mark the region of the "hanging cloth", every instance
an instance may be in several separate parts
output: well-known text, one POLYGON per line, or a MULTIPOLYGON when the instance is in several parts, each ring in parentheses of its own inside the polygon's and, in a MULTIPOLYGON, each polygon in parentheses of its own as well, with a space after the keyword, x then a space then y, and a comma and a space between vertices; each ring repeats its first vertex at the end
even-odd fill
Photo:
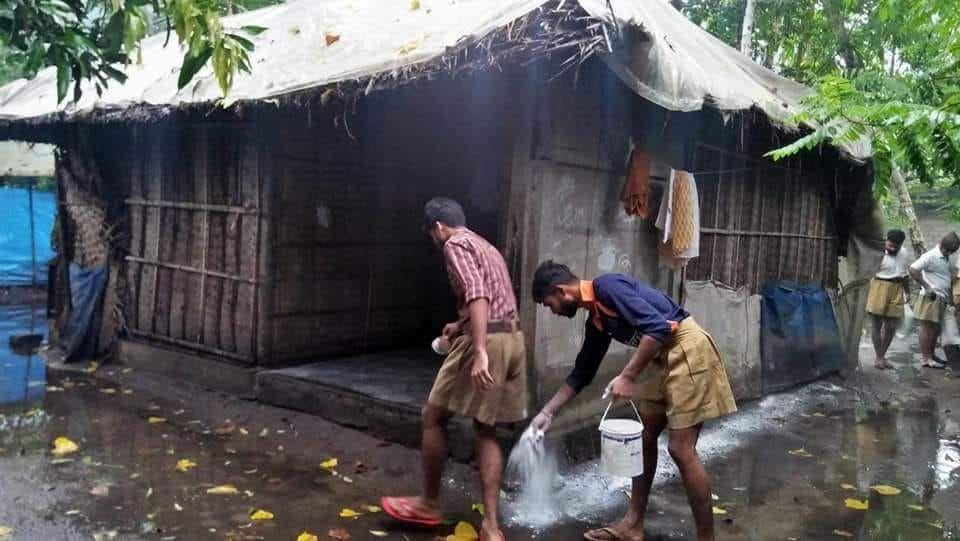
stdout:
POLYGON ((638 148, 634 147, 630 156, 626 181, 621 192, 620 198, 628 215, 633 215, 645 219, 649 217, 649 208, 648 201, 650 193, 650 156, 638 148))
POLYGON ((696 214, 697 208, 696 188, 693 184, 692 176, 684 171, 675 171, 673 189, 674 190, 673 203, 672 238, 672 251, 674 256, 680 256, 691 247, 697 234, 696 214))
POLYGON ((658 253, 660 257, 660 266, 675 269, 683 268, 691 259, 699 256, 700 218, 699 200, 694 175, 684 171, 672 170, 662 199, 656 223, 656 227, 662 231, 658 245, 658 253))

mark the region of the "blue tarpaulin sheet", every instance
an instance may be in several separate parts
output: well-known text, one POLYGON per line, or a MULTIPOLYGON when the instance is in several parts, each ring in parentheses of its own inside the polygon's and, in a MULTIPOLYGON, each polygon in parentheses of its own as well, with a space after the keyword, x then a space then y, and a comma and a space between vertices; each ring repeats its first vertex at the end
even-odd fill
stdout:
MULTIPOLYGON (((29 189, 25 188, 8 188, 0 187, 0 286, 17 286, 30 285, 32 268, 31 254, 29 189)), ((38 284, 45 284, 47 280, 46 262, 54 256, 50 239, 56 212, 55 197, 52 192, 34 190, 33 195, 34 229, 34 240, 36 248, 36 280, 38 284)))
POLYGON ((95 355, 97 343, 97 327, 96 323, 100 307, 100 301, 107 279, 107 267, 99 267, 84 269, 71 262, 69 270, 72 310, 68 320, 61 331, 60 342, 68 361, 91 359, 95 355))
POLYGON ((825 290, 818 285, 800 285, 789 282, 782 281, 769 284, 762 289, 761 314, 762 387, 765 394, 784 390, 798 384, 813 380, 840 369, 845 361, 839 330, 831 301, 825 290))

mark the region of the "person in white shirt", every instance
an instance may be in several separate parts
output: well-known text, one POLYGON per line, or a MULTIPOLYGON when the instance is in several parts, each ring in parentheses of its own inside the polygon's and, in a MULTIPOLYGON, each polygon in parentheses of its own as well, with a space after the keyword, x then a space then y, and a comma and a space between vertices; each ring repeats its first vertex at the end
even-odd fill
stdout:
POLYGON ((872 339, 876 356, 875 367, 882 370, 892 366, 884 359, 900 321, 904 316, 904 309, 909 293, 909 277, 908 273, 909 255, 902 247, 906 237, 904 231, 893 229, 886 234, 885 252, 878 271, 871 282, 866 307, 867 313, 871 314, 873 320, 872 339))
POLYGON ((923 367, 945 369, 944 361, 935 357, 934 352, 940 334, 943 316, 947 305, 952 302, 951 294, 952 280, 957 273, 949 258, 960 248, 960 238, 953 232, 944 236, 938 245, 924 254, 910 266, 909 271, 911 277, 921 284, 921 292, 914 310, 916 319, 920 322, 919 338, 923 367))

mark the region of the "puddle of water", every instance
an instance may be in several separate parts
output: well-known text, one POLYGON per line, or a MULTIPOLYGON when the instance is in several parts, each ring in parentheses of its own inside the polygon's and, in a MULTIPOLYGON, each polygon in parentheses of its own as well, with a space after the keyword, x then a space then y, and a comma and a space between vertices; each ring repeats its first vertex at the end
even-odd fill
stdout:
POLYGON ((31 322, 31 307, 27 305, 0 305, 0 405, 24 401, 34 402, 42 399, 45 392, 46 372, 43 360, 37 355, 24 356, 13 352, 9 347, 9 336, 27 332, 45 333, 45 309, 37 308, 34 312, 34 330, 30 332, 31 322))

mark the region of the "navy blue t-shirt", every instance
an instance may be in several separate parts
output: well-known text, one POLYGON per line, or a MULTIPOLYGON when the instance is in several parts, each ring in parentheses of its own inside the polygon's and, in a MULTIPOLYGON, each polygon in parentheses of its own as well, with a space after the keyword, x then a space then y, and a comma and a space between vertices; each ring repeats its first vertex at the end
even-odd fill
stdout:
POLYGON ((662 292, 643 284, 632 277, 622 274, 604 274, 592 280, 592 299, 589 283, 582 286, 583 299, 591 314, 586 323, 584 343, 576 359, 575 366, 565 381, 578 393, 593 381, 612 339, 635 348, 643 336, 649 336, 662 343, 666 342, 672 330, 671 322, 678 323, 689 316, 675 301, 662 292))

